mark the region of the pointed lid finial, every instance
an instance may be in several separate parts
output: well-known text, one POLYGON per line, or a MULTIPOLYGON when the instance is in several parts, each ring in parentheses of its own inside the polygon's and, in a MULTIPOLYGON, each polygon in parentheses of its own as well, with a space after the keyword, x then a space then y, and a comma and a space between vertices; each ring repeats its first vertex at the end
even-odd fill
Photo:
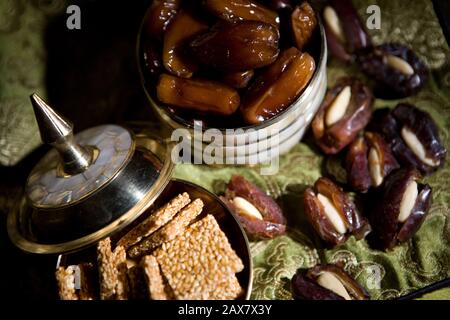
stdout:
POLYGON ((71 175, 80 173, 86 170, 92 162, 92 153, 89 149, 75 143, 73 137, 73 125, 68 121, 58 114, 37 94, 33 93, 30 97, 38 125, 42 142, 51 145, 57 149, 62 160, 64 173, 71 175))
POLYGON ((73 125, 68 121, 58 114, 37 94, 33 93, 30 97, 33 107, 35 115, 38 125, 41 137, 42 142, 48 144, 52 144, 61 139, 62 138, 67 137, 71 135, 73 130, 73 125))

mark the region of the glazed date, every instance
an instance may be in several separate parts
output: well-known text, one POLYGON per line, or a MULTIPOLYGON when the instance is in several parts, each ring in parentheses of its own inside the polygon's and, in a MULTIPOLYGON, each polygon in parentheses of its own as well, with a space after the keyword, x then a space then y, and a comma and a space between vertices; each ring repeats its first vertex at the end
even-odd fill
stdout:
POLYGON ((361 54, 358 58, 361 69, 370 77, 375 79, 377 83, 375 91, 376 95, 385 98, 398 98, 410 96, 418 92, 424 85, 428 76, 428 69, 412 50, 407 47, 400 44, 390 43, 374 47, 372 51, 370 51, 366 54, 361 54))
POLYGON ((404 103, 400 103, 390 112, 386 110, 377 117, 378 127, 379 131, 384 135, 398 161, 405 166, 411 166, 417 168, 423 174, 431 174, 444 164, 447 152, 439 137, 437 125, 428 113, 420 110, 411 104, 404 103))
POLYGON ((350 0, 331 0, 329 6, 326 6, 323 12, 324 22, 328 46, 330 48, 330 52, 337 58, 345 62, 353 61, 355 59, 355 55, 367 48, 371 48, 371 41, 366 31, 356 10, 350 0))
POLYGON ((279 23, 279 18, 276 12, 273 11, 254 1, 248 0, 206 0, 205 3, 207 9, 214 15, 226 21, 234 23, 245 20, 264 22, 272 25, 276 27, 279 23))
POLYGON ((291 285, 294 297, 300 300, 366 300, 370 298, 365 289, 360 285, 346 272, 340 266, 328 264, 329 265, 318 265, 306 271, 304 270, 298 269, 291 281, 291 285))
POLYGON ((189 47, 190 51, 198 62, 210 67, 221 70, 230 71, 245 71, 269 65, 275 61, 279 53, 278 45, 279 37, 278 29, 271 25, 263 22, 253 21, 242 21, 234 24, 224 23, 219 23, 208 32, 200 35, 195 38, 190 42, 189 47))
POLYGON ((367 132, 362 136, 355 140, 349 147, 345 161, 347 173, 347 180, 350 186, 356 191, 363 193, 367 192, 370 187, 377 187, 381 185, 388 174, 399 166, 388 145, 384 140, 382 136, 373 132, 367 132))
POLYGON ((307 53, 302 53, 293 46, 281 53, 276 61, 263 72, 252 84, 244 95, 240 109, 244 119, 248 124, 256 124, 268 119, 278 114, 285 109, 294 101, 309 82, 315 70, 315 63, 313 58, 307 53))
POLYGON ((263 3, 262 4, 275 11, 279 11, 285 9, 292 9, 293 6, 291 1, 289 0, 264 0, 259 2, 263 3))
POLYGON ((312 122, 312 130, 317 144, 325 154, 336 154, 353 141, 361 130, 366 126, 370 119, 372 110, 373 98, 372 94, 369 88, 362 84, 359 80, 348 78, 341 78, 333 88, 329 89, 324 99, 320 108, 312 122))
POLYGON ((254 72, 253 70, 249 70, 247 71, 242 71, 225 73, 222 78, 222 81, 228 85, 234 88, 239 89, 245 88, 253 77, 254 76, 254 72))
POLYGON ((279 235, 284 234, 286 226, 286 220, 281 209, 273 199, 256 186, 241 176, 236 175, 231 178, 226 190, 225 195, 222 199, 235 214, 237 218, 250 238, 257 239, 272 238, 279 235))
POLYGON ((153 0, 153 1, 148 10, 144 26, 144 30, 150 38, 160 40, 162 39, 163 34, 170 22, 177 13, 180 8, 181 0, 153 0))
POLYGON ((193 74, 198 68, 197 64, 193 62, 187 54, 186 54, 184 46, 186 41, 187 41, 192 37, 207 30, 208 26, 194 17, 189 13, 184 11, 180 11, 169 25, 164 35, 163 52, 163 63, 165 67, 170 73, 179 77, 188 78, 192 77, 193 74))
POLYGON ((375 233, 381 241, 382 246, 386 249, 391 249, 397 245, 411 239, 420 227, 426 216, 432 200, 432 190, 429 185, 420 183, 420 173, 415 169, 399 169, 388 176, 382 190, 381 196, 373 210, 370 216, 371 223, 375 233))
POLYGON ((157 48, 157 43, 146 40, 143 44, 143 56, 145 68, 149 74, 152 80, 158 77, 160 73, 162 73, 164 67, 162 63, 160 51, 157 48))
POLYGON ((291 20, 292 32, 296 45, 299 50, 302 50, 312 37, 312 36, 317 24, 317 19, 314 11, 310 5, 305 1, 300 5, 295 8, 291 15, 291 20))
POLYGON ((162 74, 159 79, 156 90, 158 99, 164 103, 181 109, 185 109, 202 112, 221 115, 229 115, 235 112, 239 105, 240 101, 239 95, 237 91, 223 84, 209 80, 191 79, 186 79, 180 78, 166 74, 162 74))
POLYGON ((319 236, 328 244, 332 246, 343 243, 350 235, 354 235, 356 239, 360 240, 366 236, 371 230, 370 226, 366 220, 359 213, 355 205, 344 192, 343 190, 327 178, 321 177, 316 182, 313 188, 306 188, 304 196, 304 208, 306 217, 319 236))

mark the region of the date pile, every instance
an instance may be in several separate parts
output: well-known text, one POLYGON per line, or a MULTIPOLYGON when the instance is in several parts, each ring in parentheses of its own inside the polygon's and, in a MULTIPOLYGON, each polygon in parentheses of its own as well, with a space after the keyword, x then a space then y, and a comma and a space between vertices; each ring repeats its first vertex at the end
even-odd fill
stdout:
MULTIPOLYGON (((304 194, 304 212, 311 226, 327 246, 331 247, 344 243, 351 235, 357 240, 361 240, 371 233, 370 245, 375 249, 390 250, 412 238, 419 229, 427 214, 432 200, 432 188, 427 184, 421 182, 423 176, 431 174, 444 164, 446 151, 439 138, 437 126, 429 114, 409 104, 400 103, 393 109, 379 109, 371 116, 371 97, 370 90, 356 80, 346 78, 340 80, 336 86, 330 89, 313 123, 312 129, 318 145, 326 155, 338 154, 347 173, 345 188, 354 192, 361 205, 357 206, 347 193, 332 178, 322 177, 317 180, 313 187, 307 188, 304 194)), ((294 296, 299 299, 365 299, 370 298, 365 290, 338 265, 321 265, 309 270, 298 270, 292 279, 292 288, 294 296)))
POLYGON ((316 67, 314 59, 309 53, 303 51, 310 41, 317 24, 317 19, 314 11, 306 1, 296 6, 291 5, 289 1, 215 0, 196 1, 168 0, 154 0, 148 11, 143 27, 141 45, 146 79, 152 88, 156 84, 156 97, 169 111, 186 120, 192 119, 196 115, 205 122, 220 116, 220 123, 257 124, 276 115, 288 107, 300 94, 311 79, 316 67))
MULTIPOLYGON (((413 237, 423 222, 431 204, 432 198, 432 188, 427 184, 421 183, 423 176, 431 174, 443 166, 447 152, 440 139, 437 126, 429 114, 408 103, 399 103, 394 109, 384 108, 371 113, 374 97, 370 88, 357 79, 347 77, 339 79, 327 93, 321 106, 312 123, 312 132, 317 145, 323 153, 339 160, 346 173, 346 178, 339 177, 329 171, 330 178, 321 177, 304 194, 304 212, 311 226, 327 246, 332 247, 343 243, 352 235, 359 241, 371 233, 370 245, 376 249, 390 250, 413 237), (334 180, 339 181, 346 189, 355 193, 355 203, 334 180)), ((377 96, 395 98, 404 97, 417 93, 426 81, 427 69, 411 50, 400 44, 385 44, 374 47, 350 0, 330 0, 323 13, 329 48, 334 56, 347 63, 356 62, 368 76, 376 81, 374 91, 377 96)), ((369 294, 339 265, 319 265, 307 270, 298 269, 291 282, 293 295, 298 299, 353 300, 369 299, 369 294)))

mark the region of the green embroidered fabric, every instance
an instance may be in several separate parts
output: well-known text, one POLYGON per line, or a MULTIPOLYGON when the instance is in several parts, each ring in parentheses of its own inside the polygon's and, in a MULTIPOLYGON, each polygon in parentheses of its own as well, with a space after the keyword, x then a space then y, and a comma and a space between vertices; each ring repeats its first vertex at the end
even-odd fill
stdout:
MULTIPOLYGON (((448 163, 437 173, 425 179, 433 188, 433 204, 428 217, 413 239, 388 253, 371 249, 366 242, 350 238, 346 243, 331 250, 326 250, 305 221, 302 206, 302 192, 320 176, 325 165, 324 157, 313 149, 310 143, 299 143, 288 153, 281 157, 279 172, 272 176, 259 175, 259 168, 235 167, 217 168, 199 165, 178 165, 174 176, 199 184, 215 192, 221 192, 232 174, 241 174, 279 200, 288 219, 289 225, 286 235, 270 240, 250 243, 254 264, 253 299, 292 299, 289 287, 290 279, 297 269, 311 267, 318 263, 343 263, 347 271, 368 290, 373 299, 391 299, 407 294, 443 279, 450 277, 450 251, 449 194, 450 167, 448 163)), ((5 0, 0 2, 0 165, 14 165, 39 144, 37 130, 28 100, 29 93, 36 90, 45 93, 45 50, 42 33, 46 19, 65 10, 65 1, 31 1, 5 0)), ((410 102, 427 111, 437 122, 443 142, 450 150, 450 51, 433 10, 431 1, 353 0, 363 18, 369 17, 366 11, 368 5, 377 4, 381 9, 381 30, 369 30, 375 44, 392 41, 408 44, 425 61, 431 71, 427 86, 416 96, 400 100, 410 102)), ((328 72, 328 80, 331 85, 339 76, 352 74, 364 78, 354 67, 346 67, 330 58, 328 72)), ((12 191, 5 191, 0 188, 0 211, 5 211, 10 207, 12 191)), ((450 289, 445 289, 426 295, 423 299, 450 299, 450 289)), ((394 106, 398 101, 386 101, 377 99, 376 107, 394 106)))
MULTIPOLYGON (((302 193, 306 186, 312 184, 321 174, 324 159, 306 144, 301 143, 281 158, 279 173, 273 176, 260 176, 258 168, 230 168, 214 169, 202 166, 183 165, 177 168, 176 176, 192 181, 217 192, 223 191, 222 183, 226 182, 232 174, 241 174, 256 183, 274 197, 280 200, 289 222, 288 234, 272 240, 252 243, 251 248, 254 261, 254 283, 252 299, 292 299, 288 284, 296 269, 311 267, 318 263, 343 263, 346 271, 356 278, 368 291, 373 299, 391 299, 407 294, 437 281, 450 277, 450 250, 449 197, 448 187, 450 170, 448 162, 443 169, 427 179, 434 191, 433 204, 429 216, 415 237, 407 243, 388 253, 372 250, 365 241, 356 241, 352 237, 344 244, 332 250, 325 249, 305 223, 302 208, 302 193)), ((381 30, 370 30, 374 43, 378 44, 387 41, 394 41, 410 45, 431 69, 431 76, 427 85, 417 96, 401 100, 408 101, 429 112, 439 125, 440 133, 445 145, 449 148, 450 108, 450 52, 434 13, 431 2, 425 1, 370 1, 370 4, 378 4, 381 9, 382 21, 381 30)), ((364 78, 353 68, 345 67, 331 59, 328 70, 329 84, 333 83, 340 75, 354 74, 364 78)), ((368 16, 365 12, 368 1, 353 1, 362 17, 368 16)), ((377 99, 376 107, 393 106, 400 101, 386 101, 377 99)), ((436 296, 428 295, 423 298, 450 298, 447 291, 439 291, 436 296)))

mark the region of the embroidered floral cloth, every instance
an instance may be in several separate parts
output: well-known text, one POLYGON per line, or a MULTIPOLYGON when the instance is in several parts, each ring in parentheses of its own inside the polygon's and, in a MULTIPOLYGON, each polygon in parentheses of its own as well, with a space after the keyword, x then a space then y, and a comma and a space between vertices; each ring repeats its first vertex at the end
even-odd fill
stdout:
MULTIPOLYGON (((279 173, 273 176, 260 176, 258 168, 230 168, 214 169, 203 166, 182 165, 177 168, 176 176, 192 181, 216 192, 223 191, 223 185, 232 174, 241 174, 256 183, 274 197, 280 200, 289 222, 287 234, 272 240, 251 243, 251 249, 254 262, 254 280, 252 298, 259 299, 292 299, 288 283, 297 269, 311 267, 318 263, 331 263, 342 262, 349 273, 367 289, 373 299, 390 299, 405 295, 440 280, 450 277, 450 254, 449 189, 450 167, 448 161, 445 167, 426 180, 433 188, 433 203, 428 217, 419 231, 412 240, 389 253, 372 250, 365 241, 357 241, 352 237, 346 243, 331 250, 326 250, 305 222, 302 206, 302 194, 306 186, 311 185, 320 175, 324 157, 316 152, 307 144, 301 143, 281 158, 279 173)), ((368 4, 378 4, 381 9, 382 20, 381 30, 370 30, 375 44, 392 41, 408 44, 425 61, 431 70, 431 76, 426 86, 417 96, 401 100, 389 101, 376 99, 376 107, 394 106, 400 101, 407 101, 430 113, 439 125, 441 137, 449 150, 450 106, 450 52, 433 10, 431 1, 353 1, 362 17, 367 17, 365 10, 368 4)), ((328 65, 328 85, 332 84, 341 75, 354 74, 364 79, 355 68, 346 67, 330 58, 328 65)), ((427 295, 426 298, 450 298, 450 290, 441 290, 434 295, 427 295)))
MULTIPOLYGON (((28 96, 35 90, 68 108, 65 114, 77 124, 77 128, 103 122, 148 119, 148 106, 136 108, 144 102, 142 96, 136 97, 140 89, 137 73, 126 73, 130 78, 121 77, 125 68, 134 70, 134 49, 135 33, 121 31, 129 24, 111 25, 115 32, 111 39, 104 36, 108 27, 94 37, 86 39, 83 32, 89 32, 89 22, 98 18, 112 23, 114 16, 109 21, 100 5, 95 17, 82 5, 82 30, 77 34, 70 33, 54 34, 49 25, 57 22, 63 28, 64 18, 58 22, 58 17, 65 14, 66 2, 61 0, 47 1, 3 0, 0 4, 0 165, 14 166, 39 145, 39 138, 28 96), (53 63, 55 47, 63 46, 62 55, 68 54, 67 61, 57 55, 60 64, 53 63), (68 35, 82 39, 82 48, 76 40, 65 41, 68 35), (101 79, 93 79, 93 73, 102 73, 101 79), (52 48, 51 36, 59 40, 52 48), (92 109, 75 109, 90 105, 92 109), (57 74, 61 68, 65 73, 57 74)), ((302 206, 302 192, 320 176, 324 158, 307 143, 300 143, 281 159, 279 173, 272 176, 260 176, 258 168, 214 168, 205 166, 181 165, 176 168, 176 177, 186 179, 219 193, 232 174, 242 174, 279 200, 289 221, 287 234, 272 240, 250 243, 254 264, 253 299, 292 299, 288 282, 297 269, 311 267, 318 263, 342 262, 349 273, 368 290, 374 299, 388 299, 407 294, 450 276, 450 245, 449 200, 450 168, 449 164, 426 180, 433 187, 434 199, 430 214, 417 234, 412 240, 389 253, 372 250, 365 241, 356 241, 352 237, 344 244, 330 250, 325 249, 305 221, 302 206)), ((378 4, 381 9, 381 30, 370 30, 375 44, 392 41, 408 44, 424 60, 431 70, 430 78, 425 88, 416 96, 401 100, 410 102, 429 112, 439 125, 441 137, 449 150, 450 106, 450 50, 444 38, 430 1, 353 0, 362 17, 367 17, 366 9, 369 4, 378 4)), ((13 203, 20 195, 20 185, 10 186, 0 181, 0 212, 7 213, 13 203)), ((327 79, 331 85, 339 76, 353 74, 362 77, 355 68, 343 66, 330 58, 327 79)), ((450 290, 442 290, 425 298, 450 298, 450 290)), ((133 10, 139 18, 149 1, 135 1, 140 4, 133 10)), ((399 101, 376 100, 376 107, 393 106, 399 101)), ((125 9, 119 13, 130 17, 125 9)), ((96 1, 85 1, 91 6, 96 1)), ((135 19, 134 27, 140 22, 135 19)))

